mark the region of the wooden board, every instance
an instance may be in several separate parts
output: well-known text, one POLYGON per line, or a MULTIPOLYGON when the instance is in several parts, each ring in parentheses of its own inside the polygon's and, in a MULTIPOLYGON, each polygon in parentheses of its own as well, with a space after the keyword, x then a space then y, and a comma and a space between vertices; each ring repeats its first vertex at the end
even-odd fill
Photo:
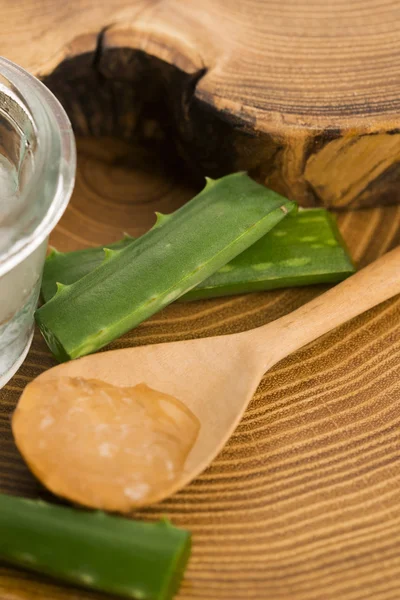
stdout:
MULTIPOLYGON (((189 528, 194 534, 193 556, 178 598, 182 600, 362 600, 398 600, 400 570, 400 304, 399 297, 359 317, 281 362, 265 376, 244 418, 227 446, 206 472, 183 491, 159 505, 133 515, 139 518, 154 519, 167 515, 176 524, 189 528)), ((52 237, 52 244, 64 250, 115 240, 125 231, 137 235, 152 224, 155 210, 169 212, 193 195, 195 190, 178 173, 170 172, 159 158, 118 140, 80 140, 78 181, 70 207, 52 237)), ((261 325, 292 310, 322 291, 322 287, 307 287, 171 306, 113 344, 113 348, 234 332, 261 325)), ((34 497, 51 498, 28 472, 13 443, 9 418, 26 383, 55 363, 38 333, 24 366, 0 394, 0 491, 34 497)), ((400 205, 343 213, 339 217, 340 228, 355 259, 363 266, 400 242, 400 205)), ((103 596, 58 584, 39 576, 0 565, 0 600, 94 600, 103 596)))
MULTIPOLYGON (((116 136, 135 145, 109 139, 80 141, 77 186, 70 206, 51 241, 65 250, 117 240, 124 230, 137 235, 152 225, 154 210, 169 212, 195 193, 201 174, 215 176, 238 169, 249 169, 254 177, 306 205, 321 204, 341 208, 400 203, 399 55, 400 51, 399 6, 395 0, 277 1, 273 0, 116 0, 112 2, 37 0, 1 1, 0 53, 42 77, 64 103, 79 135, 116 136)), ((207 471, 177 496, 134 516, 153 519, 168 515, 175 523, 192 529, 194 536, 193 556, 179 596, 180 600, 397 600, 400 571, 400 382, 400 301, 399 297, 358 318, 281 362, 265 376, 244 418, 228 445, 207 471)), ((268 322, 307 301, 324 288, 310 287, 171 306, 113 344, 113 348, 239 331, 268 322)), ((12 441, 9 417, 25 384, 54 363, 38 333, 30 353, 19 373, 0 394, 0 491, 50 498, 27 471, 12 441)), ((339 214, 339 225, 356 261, 363 266, 400 242, 400 205, 339 214)), ((44 578, 0 565, 0 600, 83 600, 102 596, 56 584, 44 578)))
POLYGON ((260 181, 305 205, 366 206, 400 201, 400 132, 398 115, 400 110, 400 7, 397 0, 287 0, 283 3, 272 0, 116 0, 112 2, 39 0, 0 1, 1 15, 0 52, 45 79, 67 105, 77 131, 137 137, 139 129, 147 135, 165 135, 195 173, 212 176, 246 168, 260 181))

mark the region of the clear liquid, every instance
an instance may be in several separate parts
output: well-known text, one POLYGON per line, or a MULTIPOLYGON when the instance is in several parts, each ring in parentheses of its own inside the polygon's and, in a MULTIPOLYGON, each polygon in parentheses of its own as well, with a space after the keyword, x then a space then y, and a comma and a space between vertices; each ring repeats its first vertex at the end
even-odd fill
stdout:
POLYGON ((75 167, 75 155, 72 130, 63 109, 45 87, 39 86, 31 76, 6 59, 0 57, 0 388, 6 383, 21 363, 30 343, 34 322, 33 317, 39 292, 47 242, 45 238, 55 225, 71 194, 75 167))
POLYGON ((0 252, 5 251, 11 245, 14 235, 12 223, 15 219, 20 208, 20 199, 18 177, 17 171, 15 167, 7 158, 0 154, 0 252))
POLYGON ((39 295, 42 269, 47 245, 46 239, 32 254, 10 272, 0 278, 0 388, 8 380, 11 373, 15 372, 15 366, 30 340, 33 329, 33 318, 39 295))
MULTIPOLYGON (((0 387, 14 368, 30 340, 33 324, 33 316, 37 303, 39 293, 42 267, 46 245, 44 242, 37 250, 10 272, 0 278, 0 387)), ((22 222, 21 217, 21 211, 23 199, 19 189, 19 182, 17 169, 6 157, 0 154, 0 255, 12 247, 16 234, 16 225, 22 222)))
POLYGON ((6 214, 10 204, 18 193, 18 175, 15 167, 7 158, 0 154, 0 224, 5 213, 6 214))

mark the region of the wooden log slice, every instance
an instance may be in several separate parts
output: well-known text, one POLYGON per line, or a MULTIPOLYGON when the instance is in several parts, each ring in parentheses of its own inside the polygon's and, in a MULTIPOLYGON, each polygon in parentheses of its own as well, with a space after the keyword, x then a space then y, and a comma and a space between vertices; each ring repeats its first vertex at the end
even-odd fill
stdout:
MULTIPOLYGON (((399 536, 400 508, 400 296, 359 317, 289 357, 265 375, 243 419, 226 447, 204 474, 179 493, 160 504, 132 515, 137 518, 157 519, 165 516, 193 532, 193 554, 178 600, 397 600, 400 574, 399 536)), ((104 138, 78 140, 78 177, 71 204, 52 236, 51 243, 63 251, 117 240, 125 229, 135 236, 152 226, 155 210, 170 212, 191 197, 195 191, 179 172, 172 171, 159 156, 121 141, 104 138)), ((237 332, 264 324, 292 310, 324 290, 324 286, 311 286, 190 303, 175 303, 110 345, 114 348, 237 332)), ((0 491, 55 501, 31 475, 19 455, 12 438, 10 416, 26 383, 55 363, 38 331, 23 367, 0 393, 0 491)), ((400 242, 400 205, 340 213, 339 226, 358 265, 365 265, 400 242)), ((0 600, 100 600, 103 596, 57 584, 48 579, 0 564, 0 600)))
MULTIPOLYGON (((308 205, 321 204, 348 208, 398 202, 399 8, 395 0, 333 1, 189 0, 116 0, 112 2, 37 0, 1 1, 0 52, 44 79, 64 103, 79 135, 77 184, 70 206, 50 240, 62 251, 114 241, 126 231, 137 236, 152 224, 155 210, 171 212, 196 192, 201 174, 218 175, 239 168, 249 169, 256 178, 308 205)), ((193 530, 194 552, 178 599, 182 600, 397 600, 399 596, 400 449, 400 298, 395 298, 341 327, 281 362, 264 377, 244 418, 227 446, 204 474, 177 495, 133 516, 149 519, 167 516, 175 523, 193 530)), ((324 290, 321 286, 267 292, 186 304, 175 303, 113 344, 113 348, 234 332, 261 325, 290 311, 324 290)), ((10 383, 0 393, 0 492, 52 499, 28 472, 11 437, 10 416, 26 383, 55 363, 38 332, 26 362, 10 383)), ((400 242, 400 205, 341 212, 338 224, 357 264, 364 266, 400 242)), ((101 595, 74 589, 0 563, 0 600, 100 600, 101 595)))
POLYGON ((147 136, 163 136, 196 175, 216 176, 242 168, 275 189, 307 206, 355 207, 400 202, 400 56, 400 7, 396 0, 277 1, 273 0, 115 0, 111 3, 94 3, 90 0, 71 0, 62 4, 53 0, 9 2, 1 0, 2 16, 0 52, 44 78, 68 108, 76 130, 82 133, 115 134, 134 139, 145 130, 147 136))

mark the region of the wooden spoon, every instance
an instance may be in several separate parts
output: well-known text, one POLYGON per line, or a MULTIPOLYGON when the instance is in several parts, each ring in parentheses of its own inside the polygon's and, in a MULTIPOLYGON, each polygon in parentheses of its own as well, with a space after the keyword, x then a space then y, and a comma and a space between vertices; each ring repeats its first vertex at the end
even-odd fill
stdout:
POLYGON ((400 292, 400 246, 343 282, 286 316, 259 328, 237 334, 117 350, 91 355, 53 368, 38 377, 43 380, 60 376, 98 379, 117 386, 132 386, 144 382, 149 386, 178 398, 197 416, 201 424, 200 433, 186 461, 182 476, 171 486, 162 491, 156 499, 160 500, 184 486, 206 468, 223 447, 240 420, 264 373, 286 356, 338 326, 400 292))

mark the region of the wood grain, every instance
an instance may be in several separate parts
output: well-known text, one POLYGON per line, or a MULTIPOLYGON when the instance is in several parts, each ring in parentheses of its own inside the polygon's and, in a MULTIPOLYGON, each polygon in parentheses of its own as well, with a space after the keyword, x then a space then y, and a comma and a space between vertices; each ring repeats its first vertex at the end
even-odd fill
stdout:
POLYGON ((305 205, 364 206, 400 202, 400 152, 399 101, 400 8, 397 0, 323 0, 278 2, 274 0, 114 0, 108 3, 85 0, 70 0, 64 4, 51 0, 0 1, 2 20, 0 52, 44 79, 68 107, 76 130, 86 134, 121 135, 134 140, 145 122, 147 134, 165 135, 194 173, 214 176, 240 169, 250 170, 254 177, 305 205))
MULTIPOLYGON (((178 598, 182 600, 334 600, 397 600, 400 565, 400 300, 399 296, 357 318, 282 361, 264 377, 242 421, 231 440, 208 470, 181 492, 151 509, 139 511, 135 516, 149 520, 168 515, 174 523, 191 529, 194 536, 193 556, 178 598)), ((136 234, 151 226, 154 210, 171 210, 191 196, 195 190, 153 156, 118 140, 80 140, 78 183, 70 207, 51 239, 59 249, 70 249, 117 239, 125 229, 136 234)), ((308 287, 172 305, 113 344, 113 348, 241 331, 271 321, 313 298, 322 288, 308 287)), ((9 419, 25 383, 55 363, 38 333, 22 369, 0 393, 0 491, 28 496, 50 498, 26 469, 13 443, 9 419)), ((390 206, 339 214, 340 228, 356 261, 363 266, 400 243, 400 207, 390 206)), ((1 565, 0 570, 0 599, 5 600, 83 600, 102 596, 59 585, 43 578, 1 565)))

